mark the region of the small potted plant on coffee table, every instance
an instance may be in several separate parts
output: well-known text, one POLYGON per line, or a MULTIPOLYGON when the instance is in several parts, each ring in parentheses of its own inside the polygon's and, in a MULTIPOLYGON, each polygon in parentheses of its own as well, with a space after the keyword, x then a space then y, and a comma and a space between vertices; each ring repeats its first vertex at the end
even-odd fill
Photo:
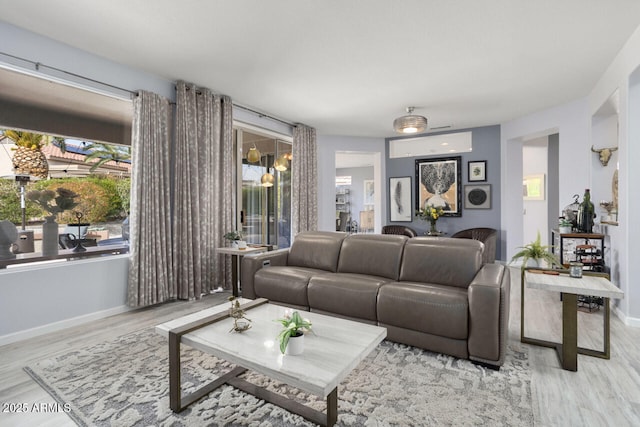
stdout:
POLYGON ((284 354, 293 355, 297 355, 302 353, 304 349, 304 333, 310 331, 312 326, 311 322, 307 319, 302 318, 298 311, 293 311, 292 313, 287 309, 283 318, 276 320, 284 326, 284 329, 278 334, 277 338, 281 352, 284 354))

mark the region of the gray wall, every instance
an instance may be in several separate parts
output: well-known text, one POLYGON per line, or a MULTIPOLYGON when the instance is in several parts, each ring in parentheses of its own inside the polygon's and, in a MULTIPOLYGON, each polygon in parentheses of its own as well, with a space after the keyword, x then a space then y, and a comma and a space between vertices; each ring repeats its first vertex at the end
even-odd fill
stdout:
MULTIPOLYGON (((499 234, 498 238, 496 260, 503 260, 501 249, 501 242, 504 238, 501 228, 500 181, 501 172, 500 155, 500 125, 454 131, 457 132, 472 131, 472 153, 453 153, 449 155, 423 156, 394 159, 388 159, 388 153, 389 139, 386 140, 386 184, 387 194, 389 194, 389 178, 407 176, 412 176, 412 204, 415 212, 415 159, 461 156, 462 182, 462 189, 464 197, 464 185, 469 184, 468 177, 468 161, 477 161, 486 160, 487 164, 486 174, 487 178, 486 184, 491 184, 491 209, 462 209, 462 217, 444 217, 438 220, 438 229, 446 232, 448 236, 463 229, 478 227, 487 227, 497 229, 499 234)), ((425 221, 415 219, 409 223, 392 223, 400 225, 408 225, 420 233, 426 232, 428 225, 425 221)), ((451 133, 455 132, 443 132, 428 135, 451 133)), ((473 184, 484 184, 485 182, 474 182, 473 184)), ((385 201, 388 210, 388 200, 385 201)))
POLYGON ((127 281, 129 265, 129 256, 125 254, 103 257, 98 257, 70 262, 56 262, 48 264, 28 266, 18 266, 0 270, 0 345, 6 344, 130 310, 126 305, 127 297, 127 281))

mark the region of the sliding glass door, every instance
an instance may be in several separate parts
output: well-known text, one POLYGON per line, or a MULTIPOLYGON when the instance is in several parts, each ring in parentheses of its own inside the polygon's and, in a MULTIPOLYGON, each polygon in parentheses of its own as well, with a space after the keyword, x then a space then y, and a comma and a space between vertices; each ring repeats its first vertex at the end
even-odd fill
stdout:
POLYGON ((241 160, 238 170, 239 194, 238 201, 240 214, 238 220, 247 241, 254 244, 265 244, 280 248, 289 247, 291 236, 291 143, 256 131, 238 128, 234 132, 238 149, 238 156, 241 160))

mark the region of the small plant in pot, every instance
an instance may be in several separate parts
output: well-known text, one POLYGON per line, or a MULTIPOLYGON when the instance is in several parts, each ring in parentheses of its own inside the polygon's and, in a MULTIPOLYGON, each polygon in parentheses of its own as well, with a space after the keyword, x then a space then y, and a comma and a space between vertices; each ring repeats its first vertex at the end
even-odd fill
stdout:
POLYGON ((565 218, 561 218, 559 221, 559 231, 562 235, 563 234, 571 233, 573 225, 571 221, 565 218))
POLYGON ((542 245, 541 242, 540 232, 538 231, 536 240, 520 248, 521 250, 513 256, 510 263, 512 263, 518 259, 522 259, 522 268, 527 267, 529 260, 534 260, 538 267, 543 267, 540 262, 545 261, 553 267, 554 266, 562 267, 557 257, 548 250, 554 246, 548 245, 542 245))
POLYGON ((232 247, 240 249, 246 249, 246 243, 243 239, 243 235, 241 231, 235 230, 233 231, 227 232, 223 237, 231 243, 232 247))
POLYGON ((310 331, 312 326, 311 322, 307 319, 302 318, 302 317, 297 310, 291 313, 287 309, 283 318, 275 320, 282 324, 284 328, 278 335, 277 338, 281 352, 292 355, 301 354, 303 350, 304 340, 304 333, 310 331))

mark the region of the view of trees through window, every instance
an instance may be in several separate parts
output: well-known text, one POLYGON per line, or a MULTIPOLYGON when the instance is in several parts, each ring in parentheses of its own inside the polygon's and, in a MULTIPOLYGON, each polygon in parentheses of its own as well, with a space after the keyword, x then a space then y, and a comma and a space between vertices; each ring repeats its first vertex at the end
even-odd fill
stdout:
MULTIPOLYGON (((130 147, 87 141, 10 129, 1 129, 0 134, 0 178, 0 208, 0 220, 9 220, 20 230, 33 230, 33 248, 18 246, 13 248, 14 252, 40 252, 42 223, 52 213, 43 208, 42 201, 53 195, 61 188, 76 194, 75 205, 71 208, 55 214, 60 234, 72 234, 76 239, 79 232, 85 246, 123 242, 123 222, 125 239, 128 231, 127 222, 130 198, 131 154, 130 147), (80 228, 71 224, 88 224, 80 228)), ((47 202, 52 205, 55 199, 47 202)))

